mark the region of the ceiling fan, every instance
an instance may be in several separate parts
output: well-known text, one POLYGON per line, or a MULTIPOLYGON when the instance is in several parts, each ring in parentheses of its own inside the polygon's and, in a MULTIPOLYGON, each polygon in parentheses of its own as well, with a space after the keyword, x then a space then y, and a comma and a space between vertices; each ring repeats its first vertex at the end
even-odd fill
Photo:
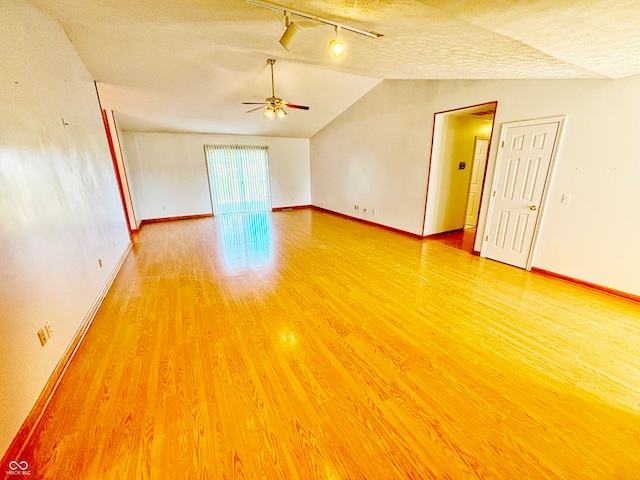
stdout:
POLYGON ((266 63, 270 65, 271 71, 271 75, 272 93, 271 97, 266 98, 265 102, 242 102, 243 105, 261 105, 246 112, 249 113, 265 107, 264 115, 270 118, 276 117, 281 118, 287 114, 285 109, 290 108, 305 110, 309 110, 309 106, 298 105, 292 104, 281 99, 275 96, 274 87, 274 79, 273 66, 276 61, 275 59, 268 59, 266 63))

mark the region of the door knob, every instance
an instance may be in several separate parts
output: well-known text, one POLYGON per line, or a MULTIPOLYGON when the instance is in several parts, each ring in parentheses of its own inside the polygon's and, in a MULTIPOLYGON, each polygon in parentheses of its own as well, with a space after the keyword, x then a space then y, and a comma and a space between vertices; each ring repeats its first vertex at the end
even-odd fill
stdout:
POLYGON ((533 211, 537 210, 537 206, 533 205, 528 208, 531 208, 529 209, 533 211))

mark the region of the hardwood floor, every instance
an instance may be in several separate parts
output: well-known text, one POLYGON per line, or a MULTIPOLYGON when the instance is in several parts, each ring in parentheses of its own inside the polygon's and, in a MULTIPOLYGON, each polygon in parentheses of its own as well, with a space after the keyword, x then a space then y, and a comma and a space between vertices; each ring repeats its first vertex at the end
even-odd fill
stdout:
POLYGON ((468 252, 472 252, 474 249, 474 244, 476 229, 474 226, 463 230, 459 230, 451 232, 439 234, 429 237, 429 240, 439 242, 452 247, 468 252))
POLYGON ((483 259, 437 241, 422 241, 313 210, 296 211, 146 225, 21 458, 28 461, 34 478, 55 479, 469 479, 640 479, 640 308, 637 303, 483 259))

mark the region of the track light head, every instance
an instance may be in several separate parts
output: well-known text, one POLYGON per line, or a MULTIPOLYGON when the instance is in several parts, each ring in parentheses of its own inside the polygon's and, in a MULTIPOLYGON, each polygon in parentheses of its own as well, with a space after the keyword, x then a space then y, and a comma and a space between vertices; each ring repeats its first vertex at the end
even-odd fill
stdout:
POLYGON ((290 22, 289 17, 287 12, 285 12, 285 22, 286 30, 278 42, 288 51, 290 50, 290 46, 295 36, 300 32, 300 28, 293 22, 290 22))
POLYGON ((338 39, 338 33, 340 29, 340 26, 335 26, 335 33, 336 35, 335 39, 330 42, 330 50, 332 54, 336 57, 341 57, 345 51, 345 47, 343 42, 338 39))
POLYGON ((332 54, 336 57, 340 57, 344 54, 345 50, 345 48, 344 44, 340 41, 336 39, 335 39, 330 42, 330 50, 332 54))

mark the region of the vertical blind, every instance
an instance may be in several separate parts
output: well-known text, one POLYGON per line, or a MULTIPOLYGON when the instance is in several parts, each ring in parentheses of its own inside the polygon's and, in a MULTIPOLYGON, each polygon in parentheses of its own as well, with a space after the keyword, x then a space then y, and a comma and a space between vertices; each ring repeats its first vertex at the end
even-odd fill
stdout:
POLYGON ((208 167, 210 188, 214 215, 271 210, 267 152, 267 147, 253 146, 224 146, 205 145, 205 153, 208 167))

